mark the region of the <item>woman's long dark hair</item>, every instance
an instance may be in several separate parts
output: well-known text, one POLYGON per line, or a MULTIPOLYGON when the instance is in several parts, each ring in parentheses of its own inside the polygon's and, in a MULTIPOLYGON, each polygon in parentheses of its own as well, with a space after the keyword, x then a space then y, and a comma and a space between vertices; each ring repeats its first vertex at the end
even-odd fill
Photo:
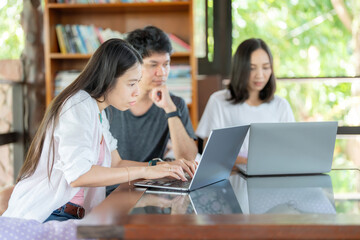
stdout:
POLYGON ((273 58, 271 52, 269 48, 263 40, 259 39, 252 38, 244 41, 239 45, 235 54, 233 58, 231 73, 231 79, 228 88, 230 92, 231 96, 228 100, 235 104, 245 102, 249 97, 248 86, 251 68, 251 54, 256 50, 261 48, 268 54, 270 61, 271 68, 272 72, 270 78, 268 82, 263 89, 259 92, 259 97, 262 101, 267 102, 273 99, 276 88, 276 80, 273 68, 273 58))
POLYGON ((129 44, 125 41, 120 39, 110 39, 102 44, 95 52, 77 79, 61 92, 52 102, 48 108, 37 132, 30 146, 24 163, 17 178, 17 182, 31 176, 35 171, 39 163, 47 130, 52 129, 48 158, 48 177, 50 178, 54 163, 54 141, 53 137, 55 128, 57 124, 62 107, 66 101, 68 99, 80 90, 86 91, 89 95, 95 99, 103 98, 105 100, 109 91, 115 87, 117 79, 125 73, 129 69, 136 64, 142 64, 142 59, 138 52, 129 44), (50 150, 52 147, 53 153, 52 161, 50 159, 50 150))

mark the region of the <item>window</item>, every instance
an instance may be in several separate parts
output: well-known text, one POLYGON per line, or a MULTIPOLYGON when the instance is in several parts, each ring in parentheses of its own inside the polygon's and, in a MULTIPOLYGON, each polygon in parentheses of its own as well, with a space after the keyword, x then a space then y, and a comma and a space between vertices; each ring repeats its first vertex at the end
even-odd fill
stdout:
POLYGON ((0 160, 0 190, 7 185, 13 184, 15 172, 20 166, 20 162, 15 166, 14 159, 23 159, 23 153, 22 149, 17 142, 19 135, 14 131, 18 124, 22 122, 22 115, 19 115, 18 112, 22 113, 21 105, 23 105, 22 101, 22 87, 20 80, 21 69, 19 60, 24 44, 24 40, 23 31, 20 24, 20 14, 23 8, 23 0, 0 0, 0 40, 1 44, 0 53, 0 107, 1 111, 0 124, 0 155, 2 156, 0 160))
POLYGON ((353 62, 355 52, 352 46, 352 34, 346 28, 337 15, 333 5, 330 0, 319 1, 309 0, 295 0, 277 1, 265 0, 261 1, 241 0, 232 0, 232 23, 233 27, 232 36, 233 41, 232 48, 233 53, 239 44, 244 40, 251 37, 262 38, 269 46, 273 54, 275 74, 279 78, 277 94, 287 99, 293 108, 296 120, 301 121, 317 121, 334 120, 339 121, 339 126, 360 126, 360 116, 357 112, 360 103, 357 98, 358 90, 357 78, 352 78, 357 74, 353 62))
MULTIPOLYGON (((357 149, 360 149, 360 38, 355 38, 357 32, 353 33, 351 29, 360 29, 354 25, 360 22, 360 15, 353 9, 360 9, 360 1, 333 1, 341 6, 333 4, 331 0, 286 0, 282 1, 266 0, 206 0, 213 2, 206 7, 212 8, 213 16, 214 49, 207 47, 207 56, 213 54, 214 58, 215 69, 225 65, 227 61, 222 57, 220 65, 216 67, 217 53, 222 43, 221 38, 225 36, 216 33, 216 24, 222 20, 221 15, 217 14, 216 4, 224 5, 230 4, 230 20, 225 26, 232 26, 231 38, 232 42, 228 47, 233 54, 238 46, 243 40, 253 37, 261 38, 269 45, 274 57, 274 68, 278 81, 276 94, 287 99, 291 105, 297 121, 318 121, 335 120, 339 122, 339 128, 338 133, 345 133, 345 135, 338 135, 334 155, 334 166, 347 167, 360 167, 360 161, 357 149), (349 18, 354 27, 349 26, 349 18)), ((229 77, 229 71, 221 74, 223 78, 229 77)), ((201 61, 199 61, 199 69, 201 69, 201 61)), ((207 14, 212 13, 208 9, 207 14)), ((212 19, 208 15, 207 19, 212 19)))

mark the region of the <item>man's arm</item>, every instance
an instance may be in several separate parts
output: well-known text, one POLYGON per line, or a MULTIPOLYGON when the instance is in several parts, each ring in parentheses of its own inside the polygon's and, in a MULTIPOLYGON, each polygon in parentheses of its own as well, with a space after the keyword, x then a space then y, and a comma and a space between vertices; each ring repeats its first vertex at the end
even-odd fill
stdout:
MULTIPOLYGON (((173 150, 176 158, 177 159, 183 158, 187 160, 194 161, 196 157, 198 150, 195 141, 190 137, 185 128, 182 121, 181 121, 180 117, 168 117, 168 123, 173 150)), ((163 86, 153 89, 150 95, 151 99, 156 105, 164 110, 166 114, 172 112, 179 111, 179 110, 172 100, 165 84, 163 86), (161 94, 159 95, 159 91, 161 94)))
POLYGON ((196 157, 198 150, 195 142, 188 134, 180 118, 178 117, 172 117, 168 119, 168 120, 171 142, 172 142, 172 146, 176 159, 183 158, 187 160, 194 161, 196 157))

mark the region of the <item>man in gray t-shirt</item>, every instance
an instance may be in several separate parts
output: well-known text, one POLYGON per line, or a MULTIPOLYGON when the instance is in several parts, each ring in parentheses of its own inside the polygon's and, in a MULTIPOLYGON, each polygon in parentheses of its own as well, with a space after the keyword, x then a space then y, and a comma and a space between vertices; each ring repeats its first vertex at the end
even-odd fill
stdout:
MULTIPOLYGON (((107 109, 107 114, 111 123, 110 130, 113 135, 118 141, 118 152, 123 159, 129 159, 141 162, 147 162, 154 158, 163 157, 166 149, 166 146, 170 136, 169 128, 167 122, 168 120, 165 116, 164 110, 153 104, 145 114, 137 116, 135 115, 129 110, 122 112, 117 110, 112 106, 107 109), (114 124, 119 122, 125 124, 114 124)), ((191 138, 195 138, 195 136, 188 113, 187 107, 183 99, 173 95, 170 96, 177 108, 181 113, 181 120, 188 134, 191 138)))
MULTIPOLYGON (((127 41, 143 56, 142 77, 139 86, 139 95, 136 103, 128 110, 123 112, 111 107, 105 110, 110 123, 110 131, 114 137, 118 140, 118 151, 122 159, 132 160, 140 162, 150 162, 149 164, 153 165, 157 164, 157 161, 152 161, 153 158, 163 158, 169 138, 171 139, 172 149, 176 159, 185 159, 190 161, 194 161, 197 153, 197 149, 194 139, 196 138, 190 121, 187 107, 183 99, 170 94, 165 84, 170 70, 170 55, 172 51, 172 47, 168 36, 161 30, 153 26, 149 26, 142 29, 138 29, 131 32, 127 35, 127 41)), ((107 194, 109 194, 116 186, 107 187, 107 194)))

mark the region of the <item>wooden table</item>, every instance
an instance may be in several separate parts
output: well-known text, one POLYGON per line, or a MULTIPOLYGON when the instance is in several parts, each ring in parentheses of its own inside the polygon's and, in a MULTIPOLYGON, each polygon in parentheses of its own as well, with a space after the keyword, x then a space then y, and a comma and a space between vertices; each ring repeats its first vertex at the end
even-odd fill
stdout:
MULTIPOLYGON (((252 214, 202 215, 190 214, 181 214, 177 215, 167 214, 144 214, 130 215, 129 212, 143 195, 144 191, 140 191, 126 184, 122 184, 107 198, 89 214, 82 220, 78 227, 78 238, 103 238, 126 239, 238 239, 340 239, 360 239, 360 215, 356 213, 328 214, 262 214, 258 215, 252 214)), ((360 170, 351 170, 356 172, 360 177, 360 170)), ((354 200, 359 204, 359 199, 354 200)), ((359 177, 353 180, 358 181, 359 177)))

